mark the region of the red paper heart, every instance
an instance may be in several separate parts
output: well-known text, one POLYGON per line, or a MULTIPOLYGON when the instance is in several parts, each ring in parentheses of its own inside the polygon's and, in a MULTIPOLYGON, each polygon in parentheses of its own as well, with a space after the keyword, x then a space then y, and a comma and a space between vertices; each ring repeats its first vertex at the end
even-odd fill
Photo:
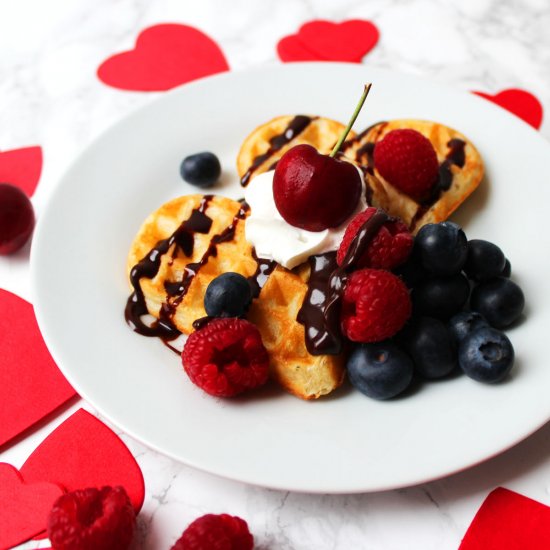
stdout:
POLYGON ((57 483, 69 491, 91 487, 112 486, 120 485, 125 488, 136 511, 140 510, 144 497, 144 483, 141 469, 128 449, 119 437, 101 421, 83 409, 79 409, 47 437, 33 452, 21 468, 21 473, 28 482, 42 480, 57 483))
POLYGON ((28 483, 14 467, 6 463, 0 463, 0 516, 0 548, 11 548, 28 540, 46 528, 48 514, 54 502, 63 492, 62 488, 55 484, 46 482, 28 483))
POLYGON ((297 34, 282 38, 277 45, 277 49, 280 59, 286 62, 311 60, 316 61, 322 60, 326 61, 361 62, 362 58, 375 46, 379 38, 379 32, 376 26, 370 21, 354 19, 338 23, 322 20, 313 20, 301 26, 297 34))
POLYGON ((462 541, 459 550, 548 550, 550 546, 550 508, 536 501, 504 488, 497 488, 489 494, 478 511, 474 519, 462 541))
POLYGON ((532 93, 519 89, 507 89, 493 95, 482 92, 474 91, 475 94, 489 100, 514 114, 538 130, 541 125, 543 117, 543 107, 539 100, 532 93))
POLYGON ((42 150, 40 146, 34 146, 0 152, 0 183, 10 183, 21 188, 29 197, 32 196, 37 186, 41 174, 43 157, 42 156, 42 150))
POLYGON ((5 290, 0 289, 0 358, 0 446, 4 444, 52 412, 77 394, 63 376, 54 362, 45 344, 38 327, 32 306, 21 298, 5 290))
POLYGON ((146 28, 137 38, 135 49, 113 55, 101 64, 97 72, 99 78, 106 84, 116 88, 138 91, 163 91, 202 77, 229 70, 229 66, 219 46, 209 37, 199 30, 190 26, 178 24, 162 24, 146 28))

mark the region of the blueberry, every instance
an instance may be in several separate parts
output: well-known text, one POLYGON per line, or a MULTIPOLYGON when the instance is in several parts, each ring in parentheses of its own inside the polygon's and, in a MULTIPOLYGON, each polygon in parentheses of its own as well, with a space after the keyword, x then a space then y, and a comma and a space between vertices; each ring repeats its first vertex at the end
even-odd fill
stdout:
POLYGON ((414 367, 410 357, 394 344, 390 342, 380 342, 382 343, 366 344, 356 347, 348 359, 347 370, 350 382, 360 391, 371 398, 383 400, 394 397, 406 389, 412 380, 414 367))
POLYGON ((213 185, 219 179, 221 172, 221 165, 217 156, 210 152, 202 152, 185 157, 182 162, 180 168, 181 177, 190 184, 203 188, 207 188, 213 185))
POLYGON ((464 270, 469 278, 478 281, 484 281, 499 276, 505 267, 506 259, 501 249, 497 246, 489 241, 478 239, 473 239, 468 242, 468 252, 464 270))
POLYGON ((471 309, 478 312, 485 317, 489 324, 496 328, 504 328, 510 325, 519 318, 524 308, 525 302, 524 295, 520 287, 509 279, 502 277, 498 277, 489 281, 483 282, 478 285, 473 289, 470 302, 471 309))
POLYGON ((426 280, 415 287, 412 293, 414 311, 415 315, 420 315, 445 319, 460 311, 468 299, 470 291, 470 286, 468 281, 464 275, 459 274, 448 277, 439 277, 426 280))
POLYGON ((427 224, 422 227, 415 238, 414 253, 418 255, 424 268, 430 272, 437 275, 452 275, 460 272, 467 258, 468 245, 466 236, 462 230, 457 224, 450 222, 443 222, 435 224, 427 224))
POLYGON ((455 368, 457 360, 455 343, 447 326, 440 320, 428 317, 420 317, 412 320, 400 336, 404 348, 412 358, 417 372, 425 378, 434 379, 446 376, 455 368))
POLYGON ((403 281, 409 289, 413 288, 430 276, 421 265, 418 255, 414 254, 411 254, 405 263, 397 267, 394 271, 403 281))
POLYGON ((232 272, 228 272, 220 275, 211 281, 206 290, 204 300, 204 305, 207 315, 214 317, 239 317, 246 313, 252 299, 252 289, 248 280, 240 274, 232 272))
POLYGON ((449 321, 449 328, 457 343, 461 342, 467 335, 476 330, 483 327, 488 327, 489 325, 482 315, 476 312, 470 311, 463 311, 453 316, 449 321))
POLYGON ((504 333, 491 327, 484 327, 472 332, 464 338, 459 347, 458 357, 460 366, 467 376, 481 382, 494 383, 501 381, 510 371, 514 362, 514 350, 510 341, 504 333))
POLYGON ((511 275, 511 264, 509 260, 507 259, 506 258, 505 263, 502 272, 501 271, 500 276, 507 278, 509 278, 511 275))

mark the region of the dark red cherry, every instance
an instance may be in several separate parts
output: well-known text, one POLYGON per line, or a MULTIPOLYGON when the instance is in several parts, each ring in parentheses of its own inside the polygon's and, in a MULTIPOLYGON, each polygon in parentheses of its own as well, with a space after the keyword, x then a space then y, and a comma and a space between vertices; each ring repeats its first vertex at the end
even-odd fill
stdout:
POLYGON ((6 183, 0 183, 0 254, 5 255, 10 254, 20 249, 28 240, 33 230, 35 222, 34 211, 31 202, 25 193, 17 187, 6 183))
POLYGON ((356 167, 350 163, 320 154, 313 146, 302 144, 289 149, 280 159, 276 167, 273 182, 274 201, 281 216, 291 225, 310 231, 318 231, 339 226, 353 213, 361 196, 362 188, 361 178, 356 167))

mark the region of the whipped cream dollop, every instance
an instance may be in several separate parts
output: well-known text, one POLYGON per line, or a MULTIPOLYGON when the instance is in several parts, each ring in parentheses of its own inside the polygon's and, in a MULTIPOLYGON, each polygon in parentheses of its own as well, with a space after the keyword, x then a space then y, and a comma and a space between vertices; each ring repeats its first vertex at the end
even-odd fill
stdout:
POLYGON ((346 228, 352 218, 358 213, 366 209, 368 205, 365 198, 365 188, 363 175, 358 168, 362 184, 362 190, 361 197, 355 209, 346 221, 336 228, 326 229, 319 232, 312 232, 291 225, 283 219, 276 207, 273 195, 273 170, 258 175, 251 180, 245 190, 245 200, 250 207, 250 214, 245 221, 245 236, 248 242, 254 246, 258 258, 274 260, 286 268, 291 269, 307 260, 309 256, 337 250, 342 240, 346 228))

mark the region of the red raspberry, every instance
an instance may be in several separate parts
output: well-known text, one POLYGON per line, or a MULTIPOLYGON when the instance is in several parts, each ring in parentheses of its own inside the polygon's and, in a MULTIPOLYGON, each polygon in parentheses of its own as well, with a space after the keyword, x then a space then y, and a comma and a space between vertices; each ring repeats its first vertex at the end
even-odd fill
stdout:
MULTIPOLYGON (((389 270, 405 262, 410 254, 413 244, 413 239, 406 225, 401 221, 397 219, 394 221, 386 222, 380 229, 363 254, 358 260, 354 267, 359 268, 369 267, 389 270)), ((342 264, 349 247, 355 236, 363 226, 378 209, 370 207, 354 217, 346 229, 344 236, 337 253, 338 266, 342 264)))
POLYGON ((411 314, 411 302, 408 290, 400 278, 388 271, 372 269, 363 269, 352 273, 349 278, 344 291, 341 316, 342 331, 347 338, 353 341, 365 343, 376 342, 389 338, 401 329, 411 314))
POLYGON ((238 517, 225 514, 216 515, 214 514, 207 514, 193 521, 183 533, 176 543, 172 546, 171 550, 253 550, 253 537, 248 528, 247 522, 238 517))
POLYGON ((58 498, 51 509, 48 519, 48 536, 54 550, 123 550, 129 547, 132 540, 135 524, 135 511, 125 490, 121 487, 106 487, 100 488, 88 488, 67 493, 58 498))
POLYGON ((182 354, 183 366, 191 381, 211 395, 222 397, 230 397, 263 384, 268 380, 269 359, 258 329, 251 323, 243 319, 235 318, 221 318, 212 320, 203 328, 192 333, 187 339, 182 354))
POLYGON ((438 180, 439 166, 436 152, 430 141, 418 131, 410 129, 397 129, 388 133, 374 148, 374 164, 379 173, 391 184, 416 200, 424 200, 438 180))

